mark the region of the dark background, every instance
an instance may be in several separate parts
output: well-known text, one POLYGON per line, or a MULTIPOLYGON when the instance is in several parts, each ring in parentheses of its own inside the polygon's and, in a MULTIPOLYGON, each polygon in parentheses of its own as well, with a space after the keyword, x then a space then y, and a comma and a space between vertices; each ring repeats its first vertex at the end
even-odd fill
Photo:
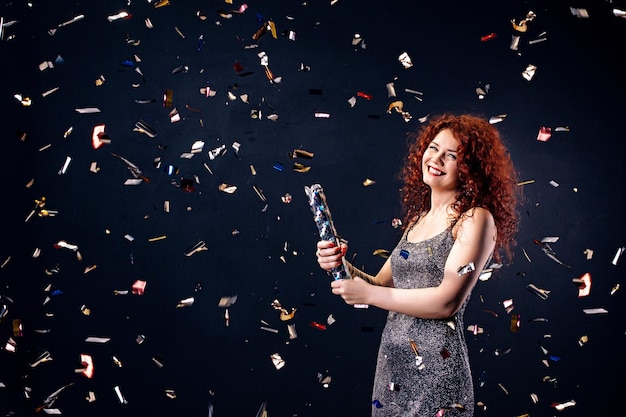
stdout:
POLYGON ((173 0, 161 9, 146 1, 68 1, 3 2, 0 13, 8 23, 0 47, 0 92, 3 194, 0 233, 0 294, 8 310, 0 326, 0 415, 31 415, 52 392, 71 382, 52 406, 66 415, 181 415, 254 416, 264 401, 270 416, 368 416, 376 352, 386 312, 375 308, 357 311, 329 292, 329 277, 317 267, 314 255, 317 234, 303 189, 314 183, 323 184, 338 230, 350 243, 349 258, 372 273, 385 261, 373 251, 393 248, 402 231, 390 225, 400 214, 397 174, 407 151, 405 134, 420 127, 420 118, 444 112, 468 112, 486 117, 507 114, 498 126, 519 171, 525 197, 514 260, 476 286, 464 320, 485 329, 481 335, 466 332, 475 381, 478 416, 610 416, 623 414, 624 378, 624 290, 610 291, 624 279, 624 260, 611 264, 617 250, 624 245, 624 73, 623 54, 626 20, 613 15, 612 8, 626 9, 624 2, 456 1, 423 2, 407 1, 249 1, 247 11, 224 19, 216 11, 238 9, 242 3, 173 0), (536 13, 516 52, 510 49, 513 19, 519 21, 531 10, 536 13), (412 118, 408 123, 396 112, 387 113, 387 83, 392 83, 412 118), (113 152, 136 164, 151 181, 137 186, 123 186, 130 173, 113 152), (532 240, 558 236, 552 248, 569 269, 549 259, 532 240), (42 196, 58 215, 24 220, 42 196), (581 299, 572 280, 589 271, 593 280, 591 294, 581 299), (91 145, 91 131, 102 123, 112 143, 96 150, 91 145), (92 355, 96 372, 91 380, 78 373, 81 353, 92 355), (136 279, 147 280, 145 295, 115 295, 115 290, 128 290, 136 279), (277 40, 269 32, 255 42, 251 37, 267 19, 276 23, 277 40), (281 322, 272 300, 298 311, 291 322, 281 322), (158 130, 155 139, 132 130, 140 118, 158 130), (219 298, 237 295, 227 327, 219 298), (277 83, 266 78, 258 53, 265 52, 277 83), (198 139, 206 144, 192 159, 179 158, 198 139), (78 245, 82 261, 70 250, 53 248, 60 239, 78 245), (185 251, 202 239, 209 249, 186 258, 185 251), (554 129, 548 143, 535 140, 541 126, 554 129), (544 301, 525 288, 529 284, 551 291, 544 301), (315 153, 311 160, 289 158, 295 148, 315 153), (210 161, 207 151, 226 144, 227 153, 210 161), (530 83, 520 75, 529 63, 538 67, 530 83), (132 17, 108 23, 106 17, 125 9, 132 17), (45 350, 54 358, 33 368, 29 366, 45 350), (107 344, 85 344, 87 336, 111 337, 107 344), (407 51, 414 65, 404 70, 397 57, 407 51), (287 364, 278 371, 269 358, 278 352, 287 364), (576 405, 559 412, 550 405, 575 399, 576 405), (122 63, 135 57, 145 78, 122 63), (520 331, 510 331, 511 314, 520 314, 520 331), (173 90, 173 107, 163 108, 163 93, 173 90), (196 182, 192 194, 180 189, 183 178, 196 182), (574 17, 569 7, 586 8, 588 19, 574 17), (78 107, 99 107, 100 114, 77 114, 78 107), (582 309, 604 307, 609 314, 586 315, 582 309), (221 183, 238 186, 233 195, 218 191, 221 183), (129 404, 120 404, 113 390, 119 385, 129 404), (359 92, 370 94, 351 107, 347 101, 359 92), (309 173, 294 172, 294 161, 310 166, 309 173), (176 308, 178 301, 195 296, 192 307, 176 308), (33 99, 25 108, 13 96, 18 93, 33 99), (199 90, 209 85, 218 94, 206 99, 199 90), (175 107, 183 120, 170 124, 169 113, 175 107), (65 175, 58 175, 67 155, 73 159, 65 175), (81 14, 86 18, 58 29, 59 24, 81 14), (489 86, 487 97, 479 99, 474 89, 489 86), (515 309, 508 314, 501 303, 511 298, 515 309), (16 319, 24 326, 21 336, 12 332, 16 319), (297 338, 289 340, 288 323, 296 326, 297 338), (63 59, 42 72, 39 63, 63 59), (356 32, 363 37, 363 45, 351 45, 356 32), (260 188, 268 201, 261 201, 252 187, 260 188), (101 168, 96 175, 88 170, 93 161, 101 168), (280 201, 288 192, 294 198, 289 205, 280 201), (481 37, 493 32, 498 36, 483 43, 481 37), (314 118, 316 112, 330 113, 329 119, 314 118), (327 325, 326 331, 311 326, 312 321, 327 325), (90 390, 96 394, 96 402, 85 401, 90 390), (44 98, 41 94, 55 86, 60 89, 44 98), (406 88, 423 92, 419 101, 406 88), (165 389, 175 390, 176 399, 166 397, 165 389), (326 389, 318 379, 332 377, 326 389), (12 337, 15 353, 5 349, 12 337), (295 42, 283 34, 295 31, 295 42), (180 65, 189 71, 172 73, 180 65), (168 176, 169 164, 178 172, 168 176))

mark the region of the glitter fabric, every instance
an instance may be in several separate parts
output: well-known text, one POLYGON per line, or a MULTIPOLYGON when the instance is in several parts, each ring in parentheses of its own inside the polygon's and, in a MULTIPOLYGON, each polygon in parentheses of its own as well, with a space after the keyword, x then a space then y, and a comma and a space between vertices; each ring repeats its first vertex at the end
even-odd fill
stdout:
MULTIPOLYGON (((422 319, 390 311, 380 342, 372 399, 380 401, 381 408, 372 407, 372 417, 435 417, 442 409, 445 417, 455 416, 472 417, 474 400, 473 387, 466 344, 463 333, 463 314, 467 299, 456 314, 448 319, 422 319), (411 346, 411 339, 415 342, 419 359, 411 346)), ((395 288, 418 288, 438 286, 443 278, 445 263, 454 241, 449 229, 431 238, 417 243, 407 241, 405 235, 391 254, 391 263, 395 288)))

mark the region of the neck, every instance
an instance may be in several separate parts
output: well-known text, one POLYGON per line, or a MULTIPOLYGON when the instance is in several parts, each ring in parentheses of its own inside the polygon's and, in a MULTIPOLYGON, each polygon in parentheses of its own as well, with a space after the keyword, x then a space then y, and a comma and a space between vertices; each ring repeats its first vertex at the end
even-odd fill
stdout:
POLYGON ((436 215, 442 213, 449 214, 453 211, 449 208, 456 200, 456 192, 444 192, 446 193, 438 192, 431 192, 431 199, 430 214, 436 215))

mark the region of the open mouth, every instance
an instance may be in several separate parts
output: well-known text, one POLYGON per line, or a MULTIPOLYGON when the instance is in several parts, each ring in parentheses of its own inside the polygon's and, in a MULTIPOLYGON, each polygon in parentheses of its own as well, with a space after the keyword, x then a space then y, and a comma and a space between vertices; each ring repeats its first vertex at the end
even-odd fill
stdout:
POLYGON ((431 175, 440 176, 444 175, 445 173, 442 171, 438 169, 431 166, 428 166, 428 171, 431 175))

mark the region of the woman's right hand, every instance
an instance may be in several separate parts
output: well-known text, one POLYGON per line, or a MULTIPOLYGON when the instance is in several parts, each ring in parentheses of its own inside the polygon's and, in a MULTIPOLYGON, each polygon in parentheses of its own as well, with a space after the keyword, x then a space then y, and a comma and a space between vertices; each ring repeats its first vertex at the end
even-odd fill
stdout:
POLYGON ((342 263, 342 259, 347 251, 347 244, 341 242, 339 246, 329 241, 318 241, 316 253, 318 263, 322 269, 330 272, 333 268, 339 267, 342 263))

